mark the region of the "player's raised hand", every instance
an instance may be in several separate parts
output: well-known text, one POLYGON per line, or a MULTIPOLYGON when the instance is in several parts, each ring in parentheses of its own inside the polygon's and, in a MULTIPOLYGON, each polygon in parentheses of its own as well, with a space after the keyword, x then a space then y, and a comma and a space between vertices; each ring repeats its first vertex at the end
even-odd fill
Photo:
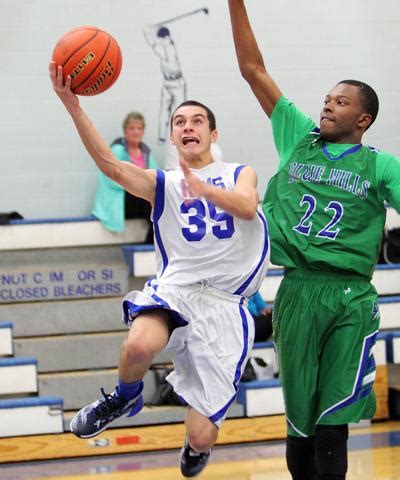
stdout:
POLYGON ((49 66, 49 71, 50 79, 52 83, 54 90, 60 99, 68 110, 73 107, 79 105, 79 101, 77 96, 72 92, 71 87, 71 78, 68 74, 64 85, 63 78, 63 72, 61 66, 56 67, 56 63, 54 61, 50 61, 49 66))
POLYGON ((188 195, 187 200, 190 201, 190 199, 196 198, 205 197, 208 189, 209 185, 204 182, 194 173, 190 169, 186 161, 182 158, 180 158, 179 163, 184 175, 186 182, 188 190, 188 195))

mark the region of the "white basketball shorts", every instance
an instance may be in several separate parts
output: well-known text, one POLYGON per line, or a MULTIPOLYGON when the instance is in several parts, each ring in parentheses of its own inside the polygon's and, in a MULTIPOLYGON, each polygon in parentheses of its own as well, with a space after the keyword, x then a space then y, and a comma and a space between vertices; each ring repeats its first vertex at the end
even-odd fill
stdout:
POLYGON ((243 297, 200 284, 181 287, 158 284, 156 280, 151 280, 142 291, 132 291, 123 299, 123 320, 129 326, 138 314, 156 308, 168 309, 177 326, 172 333, 165 350, 174 351, 174 371, 166 378, 177 394, 189 405, 197 411, 208 418, 218 427, 222 424, 229 407, 235 399, 239 381, 251 352, 254 340, 254 321, 247 307, 247 300, 243 297))

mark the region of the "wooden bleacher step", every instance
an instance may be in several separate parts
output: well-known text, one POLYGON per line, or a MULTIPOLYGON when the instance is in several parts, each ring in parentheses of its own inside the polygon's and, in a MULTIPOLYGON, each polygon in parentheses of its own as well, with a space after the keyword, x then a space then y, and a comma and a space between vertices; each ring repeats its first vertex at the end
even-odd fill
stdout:
MULTIPOLYGON (((400 295, 395 295, 391 296, 382 297, 378 298, 381 319, 380 322, 380 330, 393 330, 400 329, 400 295)), ((400 291, 400 283, 398 289, 400 291)))
POLYGON ((388 363, 395 364, 400 364, 400 331, 386 332, 387 352, 387 357, 388 363))
POLYGON ((399 295, 400 285, 400 264, 377 264, 372 279, 372 283, 376 288, 379 295, 399 295))
POLYGON ((34 358, 2 358, 0 361, 0 395, 13 395, 31 393, 35 393, 38 391, 37 370, 37 360, 34 358))
POLYGON ((388 346, 388 358, 389 394, 389 412, 392 419, 400 419, 400 330, 387 333, 388 338, 387 342, 388 346))
POLYGON ((123 340, 126 336, 126 332, 109 332, 105 333, 87 334, 26 338, 14 339, 14 348, 16 355, 27 356, 35 356, 38 360, 38 366, 39 372, 61 372, 77 370, 110 368, 116 366, 118 362, 118 353, 123 340))
POLYGON ((374 356, 376 364, 376 377, 374 385, 374 389, 376 397, 377 409, 374 418, 376 420, 385 420, 389 418, 389 399, 388 395, 389 391, 389 367, 393 361, 390 358, 390 351, 392 347, 392 332, 379 332, 374 349, 374 356))
POLYGON ((33 435, 53 433, 60 433, 64 431, 63 420, 63 400, 59 397, 31 397, 24 398, 0 400, 0 437, 12 437, 28 435, 33 435))
MULTIPOLYGON (((49 372, 62 372, 75 371, 90 369, 104 369, 117 367, 118 363, 118 353, 127 333, 126 330, 122 332, 113 332, 85 334, 14 339, 14 350, 18 356, 35 356, 38 361, 38 369, 40 373, 49 372)), ((156 356, 153 363, 170 363, 171 359, 171 352, 162 352, 156 356)))
POLYGON ((129 268, 129 273, 131 276, 142 277, 147 277, 154 276, 156 271, 155 249, 153 245, 141 244, 139 245, 124 245, 122 248, 125 260, 129 268))
POLYGON ((144 241, 148 228, 147 221, 139 219, 131 220, 126 221, 125 231, 117 234, 109 231, 103 227, 101 223, 94 217, 72 217, 68 218, 53 218, 12 220, 10 224, 2 226, 2 234, 0 238, 0 250, 18 250, 75 247, 99 245, 124 244, 128 242, 139 242, 144 241))
MULTIPOLYGON (((39 390, 42 395, 49 396, 54 392, 63 397, 65 410, 77 411, 84 406, 91 403, 101 396, 100 388, 103 388, 105 392, 110 393, 114 390, 118 377, 118 370, 115 368, 104 370, 91 370, 67 372, 51 373, 39 374, 39 390)), ((150 402, 153 397, 156 387, 154 372, 150 371, 144 377, 145 386, 143 394, 145 403, 150 402)))
POLYGON ((277 379, 267 379, 240 383, 237 398, 237 402, 243 405, 245 414, 246 417, 250 417, 281 414, 284 414, 284 403, 282 389, 280 381, 277 379))
POLYGON ((13 355, 13 324, 10 322, 0 322, 0 356, 8 356, 13 355))
POLYGON ((105 297, 101 298, 80 299, 76 301, 66 300, 46 302, 29 302, 2 304, 0 310, 2 318, 8 318, 12 319, 14 338, 38 337, 42 336, 61 335, 114 331, 127 331, 126 327, 121 321, 121 303, 122 297, 105 297))
POLYGON ((388 354, 390 347, 391 337, 391 333, 381 332, 378 335, 374 349, 374 356, 376 365, 381 365, 385 366, 390 362, 388 354))
POLYGON ((393 332, 392 341, 393 355, 392 362, 396 364, 400 364, 400 331, 396 331, 398 332, 393 332))
MULTIPOLYGON (((125 245, 122 247, 125 260, 128 266, 130 275, 137 277, 150 277, 155 275, 156 269, 154 246, 150 245, 125 245)), ((379 295, 398 295, 400 282, 400 264, 383 265, 381 264, 376 266, 373 277, 372 282, 377 289, 379 295)), ((283 269, 279 267, 271 265, 263 282, 260 288, 260 293, 267 302, 273 302, 275 298, 279 285, 283 277, 283 269)), ((398 327, 400 327, 400 321, 398 321, 398 327)))
MULTIPOLYGON (((153 277, 156 273, 156 266, 154 246, 150 245, 124 245, 122 248, 127 265, 131 276, 138 277, 153 277)), ((261 293, 266 301, 270 302, 274 299, 281 280, 283 275, 283 271, 281 268, 271 265, 269 270, 260 290, 261 293)))
MULTIPOLYGON (((400 302, 400 298, 398 296, 400 288, 400 264, 383 265, 379 264, 375 269, 372 280, 372 283, 376 288, 380 296, 386 296, 391 295, 396 296, 392 299, 396 303, 400 302)), ((277 269, 270 269, 267 273, 267 275, 260 288, 260 292, 264 299, 269 302, 274 301, 279 285, 283 277, 283 270, 277 269)), ((381 308, 390 308, 389 303, 381 299, 379 300, 382 303, 381 308)), ((399 315, 398 318, 396 328, 400 327, 399 315)))

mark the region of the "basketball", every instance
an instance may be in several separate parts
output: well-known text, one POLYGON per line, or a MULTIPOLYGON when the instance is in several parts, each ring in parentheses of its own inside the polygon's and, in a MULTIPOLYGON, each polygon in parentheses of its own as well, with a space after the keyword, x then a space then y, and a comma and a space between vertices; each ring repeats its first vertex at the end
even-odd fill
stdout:
POLYGON ((63 35, 57 43, 53 51, 52 58, 55 62, 57 67, 62 65, 63 69, 63 78, 64 82, 69 74, 72 80, 71 85, 71 89, 76 95, 90 96, 99 94, 110 88, 116 81, 120 73, 122 65, 122 56, 120 48, 116 40, 108 33, 94 26, 81 26, 69 31, 63 35))

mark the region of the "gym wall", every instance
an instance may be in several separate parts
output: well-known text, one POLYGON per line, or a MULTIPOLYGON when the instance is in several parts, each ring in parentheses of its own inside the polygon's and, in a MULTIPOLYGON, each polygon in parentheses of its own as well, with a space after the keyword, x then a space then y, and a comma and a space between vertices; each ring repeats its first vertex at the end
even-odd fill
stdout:
MULTIPOLYGON (((0 0, 0 41, 2 68, 0 79, 1 97, 0 138, 1 142, 0 211, 17 210, 27 218, 78 216, 90 214, 97 178, 96 169, 80 142, 71 120, 51 88, 47 70, 53 47, 63 32, 80 25, 95 25, 110 32, 120 44, 124 61, 120 78, 110 90, 98 96, 81 98, 82 105, 108 142, 122 134, 121 123, 126 113, 132 109, 142 111, 147 120, 145 140, 153 149, 158 160, 162 165, 166 146, 158 144, 160 101, 163 78, 159 59, 144 38, 143 29, 146 25, 165 24, 173 40, 187 87, 187 99, 196 99, 208 105, 216 113, 220 144, 226 161, 247 163, 255 167, 259 175, 259 191, 262 196, 267 181, 275 172, 277 161, 269 123, 238 70, 232 40, 226 0, 45 0, 0 0)), ((300 3, 296 0, 247 0, 248 11, 267 66, 283 92, 317 121, 324 96, 337 81, 347 78, 356 78, 371 84, 380 95, 381 109, 377 122, 365 138, 367 143, 400 155, 397 111, 400 105, 397 61, 400 44, 400 10, 397 0, 337 0, 330 2, 315 0, 300 3)))

